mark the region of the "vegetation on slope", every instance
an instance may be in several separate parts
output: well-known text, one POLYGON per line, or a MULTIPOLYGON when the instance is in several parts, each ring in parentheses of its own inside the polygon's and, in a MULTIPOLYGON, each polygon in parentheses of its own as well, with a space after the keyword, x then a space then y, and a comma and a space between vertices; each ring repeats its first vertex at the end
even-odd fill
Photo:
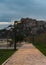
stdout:
POLYGON ((43 53, 46 57, 46 33, 43 33, 39 35, 34 37, 34 43, 33 44, 43 53))

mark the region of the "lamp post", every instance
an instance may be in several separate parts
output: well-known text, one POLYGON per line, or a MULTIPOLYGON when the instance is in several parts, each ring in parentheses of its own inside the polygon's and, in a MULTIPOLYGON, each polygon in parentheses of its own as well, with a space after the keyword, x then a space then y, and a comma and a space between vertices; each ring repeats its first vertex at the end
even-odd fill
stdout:
POLYGON ((17 40, 16 39, 17 27, 17 23, 14 23, 14 28, 13 33, 14 37, 13 35, 14 39, 14 50, 16 50, 16 46, 17 40))
POLYGON ((34 43, 34 33, 33 35, 33 45, 34 43))
POLYGON ((14 50, 16 50, 16 40, 15 39, 16 35, 16 31, 14 31, 14 50))
POLYGON ((34 45, 34 34, 35 36, 34 31, 31 31, 32 37, 32 41, 34 45))

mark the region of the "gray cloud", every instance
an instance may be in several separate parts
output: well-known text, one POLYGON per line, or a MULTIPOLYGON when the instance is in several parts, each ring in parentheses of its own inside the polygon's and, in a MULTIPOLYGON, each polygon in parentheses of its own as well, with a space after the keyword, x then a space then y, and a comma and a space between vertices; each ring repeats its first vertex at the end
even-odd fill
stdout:
POLYGON ((11 21, 12 18, 18 19, 22 17, 30 17, 38 19, 42 18, 40 19, 46 19, 46 0, 0 0, 0 21, 11 21), (5 18, 6 18, 6 19, 5 20, 5 18))

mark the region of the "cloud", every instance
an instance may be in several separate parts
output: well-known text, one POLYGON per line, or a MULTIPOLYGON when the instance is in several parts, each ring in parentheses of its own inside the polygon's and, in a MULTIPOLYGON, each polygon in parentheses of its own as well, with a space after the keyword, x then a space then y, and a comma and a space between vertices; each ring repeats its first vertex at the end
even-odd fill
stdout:
POLYGON ((8 22, 0 22, 0 25, 10 24, 8 22))
POLYGON ((39 19, 42 19, 46 20, 46 0, 0 0, 0 28, 4 28, 6 26, 10 24, 13 24, 14 23, 13 20, 17 20, 22 18, 23 17, 27 17, 39 19))
POLYGON ((13 22, 0 22, 0 29, 3 29, 9 26, 9 25, 13 25, 14 24, 14 20, 13 22))
POLYGON ((13 26, 14 22, 0 22, 0 25, 8 25, 12 24, 13 26))
POLYGON ((24 17, 32 17, 33 18, 34 17, 39 19, 40 18, 46 19, 46 0, 0 0, 0 21, 5 21, 3 22, 8 21, 6 22, 11 21, 12 18, 18 19, 24 17))

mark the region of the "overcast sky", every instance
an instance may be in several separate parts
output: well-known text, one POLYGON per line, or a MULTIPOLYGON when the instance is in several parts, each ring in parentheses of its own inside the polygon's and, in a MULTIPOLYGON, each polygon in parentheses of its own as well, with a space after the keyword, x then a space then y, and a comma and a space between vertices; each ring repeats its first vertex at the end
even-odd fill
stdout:
POLYGON ((17 20, 23 17, 28 17, 38 19, 42 19, 46 20, 46 0, 0 0, 0 21, 3 22, 1 21, 7 22, 5 21, 9 22, 15 20, 13 19, 17 20))
POLYGON ((0 29, 3 29, 9 26, 9 25, 13 25, 15 23, 13 22, 0 22, 0 29))

